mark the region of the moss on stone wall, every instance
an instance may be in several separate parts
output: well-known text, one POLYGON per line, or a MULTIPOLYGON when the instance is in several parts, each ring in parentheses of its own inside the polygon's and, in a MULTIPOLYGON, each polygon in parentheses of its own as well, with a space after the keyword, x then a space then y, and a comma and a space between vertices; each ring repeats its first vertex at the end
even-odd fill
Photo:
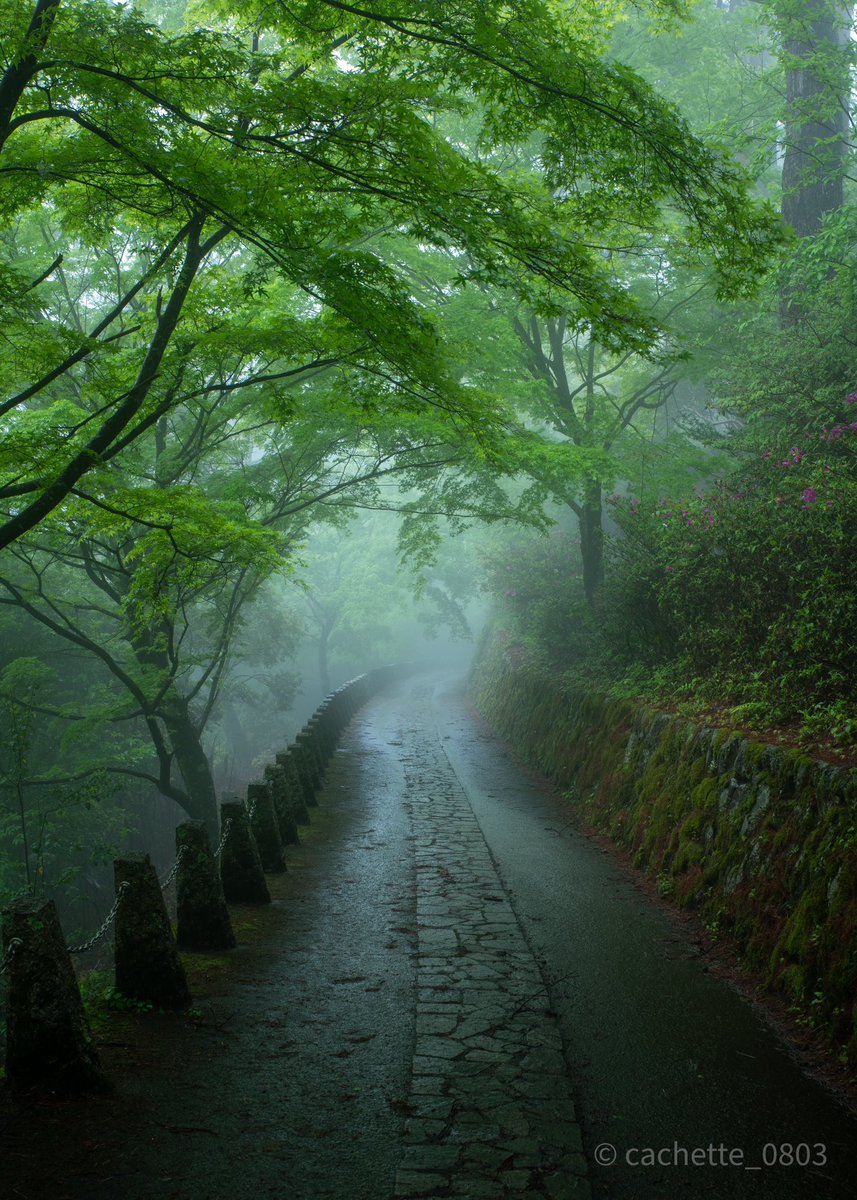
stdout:
POLYGON ((471 694, 480 711, 526 760, 538 766, 563 789, 581 816, 632 854, 634 863, 657 880, 661 893, 679 905, 693 908, 713 933, 728 936, 738 946, 744 964, 770 990, 784 995, 802 1020, 816 1028, 849 1069, 857 1071, 857 774, 808 759, 795 751, 753 742, 728 730, 710 729, 626 702, 571 691, 560 680, 526 663, 496 632, 483 643, 471 677, 471 694))

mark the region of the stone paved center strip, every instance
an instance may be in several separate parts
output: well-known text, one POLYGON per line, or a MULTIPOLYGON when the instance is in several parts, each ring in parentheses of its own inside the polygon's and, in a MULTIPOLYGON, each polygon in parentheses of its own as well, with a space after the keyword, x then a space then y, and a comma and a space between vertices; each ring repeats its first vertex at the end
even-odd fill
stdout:
POLYGON ((396 1179, 396 1197, 551 1197, 555 1200, 583 1200, 590 1196, 585 1160, 559 1034, 541 971, 521 931, 467 797, 440 745, 428 716, 424 728, 404 731, 406 787, 415 838, 418 934, 416 1039, 405 1148, 396 1179))

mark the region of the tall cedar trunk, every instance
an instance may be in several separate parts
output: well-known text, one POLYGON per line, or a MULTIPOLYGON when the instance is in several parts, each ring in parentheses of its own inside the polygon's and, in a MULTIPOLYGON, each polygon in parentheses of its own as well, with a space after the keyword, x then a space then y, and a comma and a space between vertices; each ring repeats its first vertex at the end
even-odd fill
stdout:
MULTIPOLYGON (((782 206, 783 219, 802 239, 819 233, 825 216, 842 206, 847 123, 848 67, 843 49, 848 39, 848 17, 835 0, 807 0, 801 17, 781 16, 781 28, 787 60, 786 131, 782 178, 783 193, 782 206)), ((803 316, 798 285, 789 280, 783 286, 781 297, 782 320, 794 326, 803 316)))
POLYGON ((218 807, 215 786, 208 758, 202 746, 200 734, 189 713, 187 703, 177 692, 166 696, 158 714, 167 732, 172 750, 183 780, 188 798, 183 807, 191 818, 204 821, 213 845, 217 844, 219 833, 218 807))
POLYGON ((803 238, 819 233, 824 216, 842 206, 848 74, 841 48, 847 39, 847 16, 830 0, 807 0, 801 21, 787 18, 783 21, 784 45, 788 56, 786 138, 782 175, 783 193, 782 210, 785 221, 803 238), (837 94, 836 81, 841 73, 841 91, 837 94))
POLYGON ((578 516, 581 541, 581 550, 583 570, 583 586, 586 599, 590 607, 596 607, 598 594, 604 579, 604 543, 602 521, 602 490, 600 480, 589 480, 585 486, 583 503, 578 516))

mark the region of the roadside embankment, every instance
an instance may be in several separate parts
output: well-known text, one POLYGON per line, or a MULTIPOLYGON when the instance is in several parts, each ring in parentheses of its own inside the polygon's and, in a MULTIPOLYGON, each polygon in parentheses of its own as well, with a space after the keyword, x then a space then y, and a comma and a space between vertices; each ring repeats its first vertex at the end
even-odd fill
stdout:
POLYGON ((483 715, 523 758, 537 766, 563 789, 578 816, 633 855, 634 864, 656 881, 660 894, 680 906, 692 909, 714 935, 725 937, 737 948, 743 966, 769 991, 783 996, 801 1020, 813 1028, 852 1074, 857 1068, 857 773, 806 758, 799 751, 758 743, 727 729, 713 729, 624 701, 571 691, 562 680, 530 665, 496 632, 483 643, 469 681, 471 697, 483 715))

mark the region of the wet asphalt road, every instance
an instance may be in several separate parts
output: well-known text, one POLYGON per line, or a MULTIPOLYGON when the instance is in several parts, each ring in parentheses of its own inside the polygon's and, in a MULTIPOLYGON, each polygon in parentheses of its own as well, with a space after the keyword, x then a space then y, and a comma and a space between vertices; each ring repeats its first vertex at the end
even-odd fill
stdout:
POLYGON ((724 982, 708 973, 678 924, 651 903, 596 846, 570 828, 566 806, 508 756, 503 746, 470 720, 455 681, 436 680, 432 686, 431 715, 449 761, 466 791, 528 941, 542 964, 560 1023, 587 1154, 593 1195, 614 1200, 685 1197, 853 1198, 857 1176, 857 1123, 816 1083, 804 1076, 768 1029, 724 982), (811 1160, 805 1168, 793 1163, 794 1158, 811 1160))
MULTIPOLYGON (((225 984, 205 998, 203 1020, 177 1041, 175 1062, 160 1053, 120 1080, 115 1096, 92 1100, 86 1144, 69 1147, 64 1171, 9 1135, 0 1169, 12 1195, 29 1200, 389 1200, 429 1194, 485 1197, 585 1195, 585 1178, 567 1187, 555 1170, 516 1189, 518 1162, 420 1193, 407 1166, 414 1151, 415 1101, 433 1077, 420 1075, 419 1003, 443 1031, 450 998, 432 1008, 418 984, 428 940, 446 938, 424 915, 445 910, 430 881, 444 875, 444 838, 434 838, 419 807, 428 794, 445 797, 435 821, 461 820, 480 863, 480 895, 516 927, 503 936, 521 966, 520 986, 559 1034, 571 1100, 541 1114, 544 1123, 579 1122, 592 1195, 602 1200, 645 1200, 702 1197, 718 1200, 852 1200, 857 1172, 857 1124, 820 1086, 804 1076, 750 1009, 706 968, 677 923, 633 886, 606 855, 571 828, 567 806, 472 719, 455 678, 425 675, 401 682, 368 704, 352 722, 328 771, 310 838, 292 857, 263 941, 240 940, 225 984), (812 1165, 767 1165, 790 1157, 789 1148, 812 1165)), ((433 1154, 432 1138, 452 1140, 472 1135, 426 1121, 417 1139, 423 1162, 433 1154)), ((494 1040, 481 1051, 486 1094, 506 1087, 492 1063, 494 1040)), ((439 1063, 439 1093, 448 1097, 455 1072, 439 1063)), ((55 1115, 58 1139, 68 1123, 61 1108, 55 1115)), ((163 1018, 152 1017, 152 1036, 157 1039, 163 1018)))

